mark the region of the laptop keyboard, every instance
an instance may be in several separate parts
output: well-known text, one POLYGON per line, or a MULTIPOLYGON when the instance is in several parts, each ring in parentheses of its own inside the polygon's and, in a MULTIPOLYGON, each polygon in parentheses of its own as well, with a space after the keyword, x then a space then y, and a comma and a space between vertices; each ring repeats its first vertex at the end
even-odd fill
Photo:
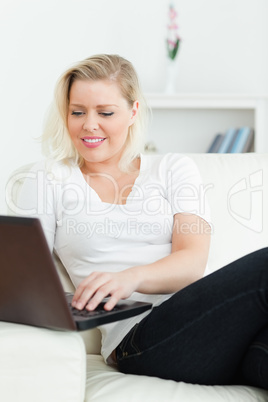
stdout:
POLYGON ((114 312, 120 310, 116 307, 115 307, 110 311, 108 311, 104 310, 103 305, 104 307, 104 303, 102 303, 93 311, 89 311, 85 309, 81 310, 78 310, 75 308, 70 304, 69 305, 71 312, 73 316, 86 317, 90 317, 99 315, 111 312, 114 312))

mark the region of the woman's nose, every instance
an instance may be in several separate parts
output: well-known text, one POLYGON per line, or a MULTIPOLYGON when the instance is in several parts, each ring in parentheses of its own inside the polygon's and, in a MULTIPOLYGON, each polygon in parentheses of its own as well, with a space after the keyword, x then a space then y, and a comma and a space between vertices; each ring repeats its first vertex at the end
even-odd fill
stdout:
POLYGON ((83 127, 84 130, 87 131, 92 132, 96 131, 99 127, 98 123, 96 118, 90 117, 88 116, 85 121, 83 127))

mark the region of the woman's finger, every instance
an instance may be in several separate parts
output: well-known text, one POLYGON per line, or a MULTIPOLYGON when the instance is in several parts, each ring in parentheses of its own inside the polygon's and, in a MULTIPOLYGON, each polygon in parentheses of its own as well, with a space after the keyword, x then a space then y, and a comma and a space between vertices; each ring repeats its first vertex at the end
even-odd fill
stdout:
POLYGON ((75 294, 73 299, 72 306, 78 309, 83 309, 88 303, 90 299, 90 309, 91 310, 95 309, 100 302, 108 295, 102 287, 111 279, 110 274, 102 273, 93 273, 83 281, 81 283, 78 287, 75 294), (93 304, 92 302, 93 299, 93 304))

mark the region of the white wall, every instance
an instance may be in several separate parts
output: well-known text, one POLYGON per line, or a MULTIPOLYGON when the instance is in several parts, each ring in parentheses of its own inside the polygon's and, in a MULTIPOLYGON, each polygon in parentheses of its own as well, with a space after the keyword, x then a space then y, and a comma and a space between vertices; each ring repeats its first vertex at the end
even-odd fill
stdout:
MULTIPOLYGON (((0 44, 1 52, 0 75, 0 114, 1 145, 0 152, 0 213, 5 213, 4 190, 7 178, 15 168, 41 158, 40 144, 36 139, 41 135, 43 118, 52 96, 54 84, 60 73, 74 62, 95 53, 118 53, 132 61, 138 71, 145 92, 160 92, 164 90, 166 61, 165 42, 168 0, 17 0, 0 0, 0 44)), ((177 81, 177 91, 184 92, 268 93, 268 30, 266 22, 268 14, 268 0, 175 0, 174 3, 179 13, 180 34, 183 40, 179 57, 179 67, 177 81)))

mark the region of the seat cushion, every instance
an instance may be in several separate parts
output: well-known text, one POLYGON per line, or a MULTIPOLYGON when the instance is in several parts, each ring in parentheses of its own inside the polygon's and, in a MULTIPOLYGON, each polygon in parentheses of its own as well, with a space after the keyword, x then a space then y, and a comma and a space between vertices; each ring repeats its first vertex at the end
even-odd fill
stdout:
POLYGON ((202 401, 207 402, 243 402, 267 402, 268 398, 268 392, 250 387, 238 386, 205 386, 189 384, 169 380, 165 380, 154 377, 131 375, 126 375, 117 371, 116 367, 108 366, 105 364, 101 356, 93 355, 87 355, 87 362, 86 397, 84 402, 109 402, 113 401, 120 402, 176 402, 198 402, 202 401))

